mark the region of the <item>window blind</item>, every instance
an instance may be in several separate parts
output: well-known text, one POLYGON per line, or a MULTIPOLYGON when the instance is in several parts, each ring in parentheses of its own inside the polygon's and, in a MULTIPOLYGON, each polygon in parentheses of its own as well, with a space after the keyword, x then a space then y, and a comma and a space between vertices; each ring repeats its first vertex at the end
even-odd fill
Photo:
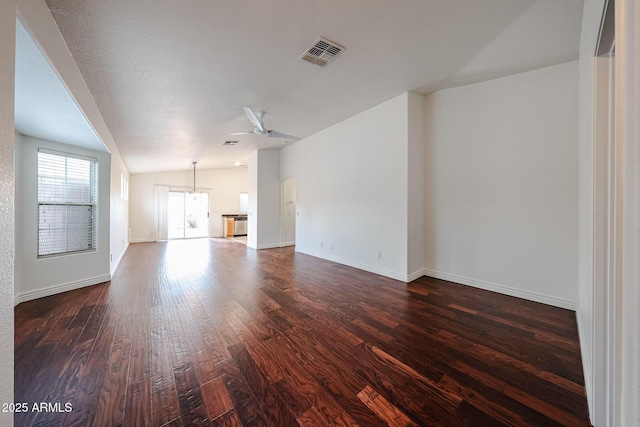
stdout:
POLYGON ((38 155, 38 197, 39 211, 38 257, 94 250, 96 247, 97 201, 98 188, 97 181, 97 159, 52 152, 48 150, 39 150, 38 155))

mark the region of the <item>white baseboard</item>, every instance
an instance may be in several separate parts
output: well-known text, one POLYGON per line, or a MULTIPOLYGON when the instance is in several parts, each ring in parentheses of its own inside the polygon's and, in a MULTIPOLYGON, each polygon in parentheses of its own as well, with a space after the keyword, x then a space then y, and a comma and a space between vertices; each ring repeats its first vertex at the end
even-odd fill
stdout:
POLYGON ((359 262, 309 250, 302 248, 296 247, 296 251, 308 255, 345 265, 376 274, 390 278, 407 283, 413 280, 411 277, 417 278, 424 275, 422 271, 415 272, 410 275, 406 275, 359 262))
POLYGON ((152 239, 132 239, 131 238, 130 243, 149 243, 156 242, 156 240, 152 239))
POLYGON ((406 280, 404 281, 408 283, 413 281, 421 277, 425 276, 425 273, 423 269, 422 269, 408 275, 406 280))
POLYGON ((129 242, 127 242, 126 247, 125 245, 124 249, 116 261, 113 265, 110 272, 112 276, 114 274, 123 258, 129 246, 129 242))
POLYGON ((277 248, 281 247, 280 243, 269 243, 265 244, 261 244, 254 248, 259 250, 266 249, 277 248))
POLYGON ((593 396, 594 398, 593 383, 591 365, 592 363, 591 358, 591 354, 586 346, 587 341, 591 342, 591 340, 587 340, 585 335, 586 333, 584 329, 584 323, 579 311, 576 311, 576 318, 581 352, 586 394, 590 420, 594 420, 594 416, 593 411, 594 407, 593 396))
POLYGON ((541 303, 557 307, 576 311, 576 303, 572 301, 530 291, 523 290, 507 286, 464 277, 432 270, 428 269, 424 269, 422 274, 427 276, 457 283, 499 293, 541 303))
POLYGON ((77 281, 52 286, 40 289, 19 294, 14 297, 14 306, 24 302, 53 295, 56 294, 73 290, 109 281, 111 280, 111 274, 103 275, 77 281))
POLYGON ((252 246, 248 244, 246 245, 250 248, 258 250, 266 249, 279 248, 296 245, 295 244, 295 242, 283 242, 279 243, 270 243, 257 245, 257 247, 252 246))

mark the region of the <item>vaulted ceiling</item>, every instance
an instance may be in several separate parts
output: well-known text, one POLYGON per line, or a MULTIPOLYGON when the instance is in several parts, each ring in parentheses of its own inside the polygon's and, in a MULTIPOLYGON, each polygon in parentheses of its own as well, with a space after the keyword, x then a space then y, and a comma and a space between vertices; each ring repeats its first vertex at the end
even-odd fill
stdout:
POLYGON ((135 0, 47 0, 48 6, 131 173, 189 169, 193 160, 202 168, 227 167, 246 162, 247 155, 258 148, 280 148, 291 140, 254 135, 229 135, 253 128, 241 108, 246 106, 266 112, 265 126, 303 138, 406 91, 427 93, 443 88, 472 83, 577 59, 583 0, 314 0, 135 0), (329 65, 322 68, 298 58, 320 35, 347 48, 329 65), (240 142, 234 146, 221 145, 231 138, 240 142))

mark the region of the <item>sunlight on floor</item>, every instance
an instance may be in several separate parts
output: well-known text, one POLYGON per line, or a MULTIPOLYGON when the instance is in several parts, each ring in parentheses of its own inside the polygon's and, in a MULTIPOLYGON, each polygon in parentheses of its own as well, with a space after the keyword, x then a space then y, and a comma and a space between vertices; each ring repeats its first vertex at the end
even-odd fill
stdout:
POLYGON ((171 274, 173 274, 178 278, 182 278, 203 273, 207 270, 210 260, 209 238, 202 238, 200 239, 181 239, 168 241, 165 254, 166 264, 171 274))
POLYGON ((247 236, 237 236, 239 237, 234 237, 229 239, 232 240, 236 242, 241 243, 246 245, 247 243, 247 236))

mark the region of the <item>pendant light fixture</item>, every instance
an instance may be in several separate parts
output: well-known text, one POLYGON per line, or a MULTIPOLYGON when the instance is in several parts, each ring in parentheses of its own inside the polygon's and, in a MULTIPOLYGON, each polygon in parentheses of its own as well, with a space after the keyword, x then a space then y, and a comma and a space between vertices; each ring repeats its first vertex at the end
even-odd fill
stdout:
POLYGON ((196 187, 196 166, 197 162, 194 161, 193 164, 193 189, 188 193, 193 194, 199 193, 196 187))

